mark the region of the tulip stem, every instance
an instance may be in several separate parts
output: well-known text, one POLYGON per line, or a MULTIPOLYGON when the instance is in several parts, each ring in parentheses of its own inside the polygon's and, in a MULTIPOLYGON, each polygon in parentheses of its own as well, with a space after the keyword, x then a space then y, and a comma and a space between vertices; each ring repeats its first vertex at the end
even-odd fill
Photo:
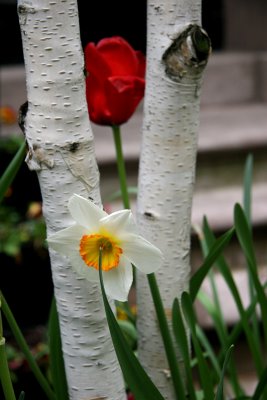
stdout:
POLYGON ((126 174, 125 163, 123 155, 122 147, 120 130, 120 126, 116 125, 113 125, 112 128, 115 145, 117 162, 117 166, 120 183, 120 187, 122 196, 123 204, 125 209, 130 209, 130 205, 129 196, 127 188, 127 183, 126 174))

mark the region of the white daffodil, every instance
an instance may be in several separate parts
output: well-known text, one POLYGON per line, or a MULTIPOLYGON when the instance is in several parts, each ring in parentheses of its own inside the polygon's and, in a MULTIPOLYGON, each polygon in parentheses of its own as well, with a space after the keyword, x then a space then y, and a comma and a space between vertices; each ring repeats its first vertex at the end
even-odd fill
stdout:
POLYGON ((111 298, 122 301, 126 301, 133 279, 132 264, 141 271, 147 274, 154 272, 161 266, 163 257, 161 251, 137 233, 137 228, 134 222, 132 214, 130 210, 124 210, 113 213, 109 215, 90 201, 78 195, 74 195, 70 198, 68 206, 70 213, 76 223, 69 227, 49 236, 47 239, 50 246, 56 251, 68 257, 75 271, 89 281, 96 282, 99 280, 99 249, 102 248, 102 263, 103 279, 106 292, 111 298))

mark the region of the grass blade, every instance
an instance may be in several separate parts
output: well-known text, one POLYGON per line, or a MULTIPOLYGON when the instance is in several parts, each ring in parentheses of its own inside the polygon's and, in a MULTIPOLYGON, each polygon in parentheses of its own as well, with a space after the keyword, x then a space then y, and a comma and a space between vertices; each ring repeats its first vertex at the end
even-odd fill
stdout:
POLYGON ((193 308, 191 297, 187 292, 184 292, 181 299, 182 307, 185 317, 191 332, 192 340, 198 363, 199 372, 200 376, 201 384, 205 399, 213 399, 214 397, 213 386, 211 380, 206 378, 210 376, 210 372, 198 340, 196 333, 196 327, 197 323, 193 308))
POLYGON ((12 183, 23 161, 25 157, 26 144, 25 142, 21 144, 21 145, 17 152, 8 166, 0 179, 0 202, 2 201, 7 190, 12 183))
POLYGON ((223 400, 224 398, 224 393, 223 395, 224 389, 224 379, 227 367, 230 360, 231 353, 233 349, 234 346, 232 344, 227 351, 223 365, 222 371, 219 383, 216 394, 215 399, 216 400, 223 400))
POLYGON ((251 154, 247 156, 244 173, 243 188, 243 202, 245 214, 250 225, 251 223, 251 201, 252 185, 253 165, 253 157, 251 154))
POLYGON ((198 291, 201 285, 208 273, 210 269, 214 263, 221 254, 224 249, 227 245, 232 237, 234 232, 234 228, 232 228, 215 241, 202 265, 190 279, 190 294, 193 301, 196 297, 198 291))
MULTIPOLYGON (((229 341, 228 337, 228 333, 224 329, 224 325, 222 325, 220 315, 215 304, 209 298, 206 293, 200 290, 198 293, 198 298, 203 306, 211 317, 213 321, 215 329, 220 340, 223 351, 227 348, 229 341)), ((229 371, 230 381, 234 391, 237 397, 244 394, 244 393, 239 383, 237 371, 235 366, 233 362, 229 362, 229 371)))
POLYGON ((188 341, 189 339, 187 335, 178 299, 176 298, 173 303, 172 312, 172 322, 173 330, 176 341, 178 348, 179 353, 180 353, 184 363, 187 385, 187 389, 190 400, 196 400, 195 388, 194 387, 192 372, 190 359, 190 355, 188 341))
POLYGON ((116 354, 126 381, 129 387, 134 395, 136 400, 164 400, 162 396, 154 384, 150 379, 146 373, 138 360, 130 348, 122 333, 108 301, 104 288, 101 264, 102 266, 102 252, 100 249, 99 266, 99 272, 101 289, 107 320, 116 354))
POLYGON ((197 298, 203 306, 212 319, 214 324, 214 327, 216 331, 220 341, 223 346, 227 343, 227 336, 225 333, 224 329, 221 325, 221 320, 219 315, 218 314, 217 308, 210 298, 203 290, 199 290, 197 297, 197 298))
POLYGON ((255 390, 251 400, 259 400, 263 397, 261 397, 266 388, 267 384, 267 366, 262 373, 262 374, 258 383, 255 390))
MULTIPOLYGON (((224 278, 236 304, 240 317, 241 323, 245 333, 249 346, 254 362, 258 376, 260 376, 263 369, 263 365, 262 354, 259 344, 255 338, 251 329, 249 322, 249 316, 244 309, 240 294, 234 280, 230 269, 223 256, 222 255, 218 257, 216 263, 217 267, 224 278)), ((205 218, 203 223, 204 239, 208 248, 212 248, 216 240, 209 226, 207 219, 205 218)), ((228 339, 228 347, 234 342, 230 335, 228 339)))
POLYGON ((50 311, 48 327, 49 346, 50 354, 50 361, 51 375, 54 389, 56 397, 56 400, 66 400, 69 398, 68 393, 68 389, 65 371, 64 359, 63 358, 60 331, 58 316, 56 305, 55 298, 53 298, 50 311))
POLYGON ((234 210, 234 220, 236 232, 238 239, 247 262, 248 267, 250 272, 251 280, 253 283, 255 291, 258 297, 259 304, 261 311, 261 315, 264 333, 265 339, 265 343, 267 343, 267 300, 265 292, 261 283, 259 279, 257 268, 256 260, 253 243, 251 230, 250 229, 244 212, 239 204, 236 204, 234 210))
POLYGON ((173 342, 170 332, 166 316, 161 297, 157 283, 155 274, 152 273, 147 276, 154 305, 156 313, 163 342, 165 351, 167 358, 171 374, 173 384, 177 399, 181 400, 185 399, 185 395, 183 383, 181 377, 177 359, 173 342))
MULTIPOLYGON (((221 343, 223 343, 222 339, 227 337, 228 334, 227 329, 226 322, 223 316, 222 310, 219 298, 218 293, 217 287, 215 279, 214 269, 213 269, 209 271, 208 276, 212 293, 212 297, 214 302, 214 307, 216 310, 216 320, 217 322, 218 334, 220 331, 221 343)), ((209 252, 209 247, 206 240, 205 241, 205 236, 203 239, 203 231, 200 236, 199 234, 200 239, 200 243, 204 257, 208 257, 207 256, 209 252)))
POLYGON ((2 293, 1 293, 1 302, 3 313, 11 329, 14 336, 30 367, 38 382, 47 396, 48 400, 56 400, 55 395, 48 382, 42 373, 31 352, 20 330, 10 309, 2 293))
POLYGON ((1 297, 0 300, 0 380, 5 398, 7 400, 16 400, 16 399, 11 378, 7 359, 5 343, 5 339, 3 336, 3 327, 2 323, 1 306, 1 297))
POLYGON ((202 328, 198 325, 196 327, 196 333, 197 337, 203 348, 204 349, 205 349, 208 359, 209 358, 212 365, 217 375, 218 379, 219 379, 221 372, 221 370, 217 357, 214 352, 202 328))
POLYGON ((0 340, 0 380, 5 398, 7 400, 16 400, 12 383, 10 375, 5 348, 5 339, 1 337, 0 340))
MULTIPOLYGON (((252 187, 253 165, 253 157, 251 154, 247 157, 244 171, 243 188, 243 202, 244 212, 246 216, 248 224, 250 229, 252 229, 251 212, 251 199, 252 187)), ((259 343, 260 341, 260 330, 258 318, 256 314, 253 314, 251 319, 254 336, 259 343)), ((250 303, 255 296, 255 289, 253 284, 253 280, 249 268, 248 269, 248 285, 249 289, 250 303)))
MULTIPOLYGON (((242 332, 243 334, 243 323, 242 319, 236 323, 228 337, 228 343, 235 343, 240 335, 242 332)), ((249 306, 244 310, 248 321, 251 317, 255 311, 255 309, 258 303, 258 298, 255 296, 249 306)), ((266 291, 267 288, 267 284, 266 282, 263 286, 266 291)))

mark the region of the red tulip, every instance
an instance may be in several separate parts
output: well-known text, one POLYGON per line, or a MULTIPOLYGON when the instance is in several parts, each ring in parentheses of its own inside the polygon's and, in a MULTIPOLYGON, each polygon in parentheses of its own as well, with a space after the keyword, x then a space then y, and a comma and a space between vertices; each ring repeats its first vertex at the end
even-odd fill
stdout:
POLYGON ((86 83, 86 91, 87 101, 90 118, 94 123, 102 125, 120 125, 126 122, 132 115, 140 101, 144 95, 145 82, 144 78, 145 70, 145 59, 142 53, 133 49, 122 37, 113 37, 102 39, 97 45, 89 42, 85 48, 85 64, 87 72, 86 83))

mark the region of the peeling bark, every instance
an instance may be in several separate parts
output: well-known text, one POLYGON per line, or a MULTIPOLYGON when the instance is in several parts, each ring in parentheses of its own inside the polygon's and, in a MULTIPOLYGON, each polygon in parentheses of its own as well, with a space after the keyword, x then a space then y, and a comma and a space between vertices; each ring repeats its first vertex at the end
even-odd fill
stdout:
MULTIPOLYGON (((93 137, 89 121, 85 96, 84 67, 83 54, 81 49, 77 5, 75 0, 18 0, 18 9, 23 45, 27 80, 28 110, 24 123, 27 143, 29 148, 27 162, 30 169, 37 171, 43 198, 43 211, 49 234, 71 225, 72 221, 67 208, 68 201, 72 194, 76 193, 93 200, 96 204, 101 205, 99 189, 99 174, 95 159, 93 137)), ((97 398, 119 400, 125 399, 124 383, 111 340, 107 324, 100 291, 96 284, 91 284, 75 274, 66 259, 51 250, 50 254, 55 294, 59 316, 65 365, 66 369, 70 399, 84 399, 88 400, 97 398)))
MULTIPOLYGON (((199 97, 203 72, 210 52, 210 41, 207 35, 200 27, 201 2, 197 0, 178 1, 148 0, 147 70, 146 75, 146 93, 144 105, 144 118, 139 175, 137 215, 140 233, 162 250, 165 257, 165 264, 156 275, 168 319, 170 320, 172 304, 175 297, 180 298, 182 292, 187 289, 190 272, 190 244, 191 210, 197 148, 197 137, 199 122, 199 97)), ((138 354, 142 363, 166 400, 175 398, 168 371, 168 367, 147 281, 137 273, 137 288, 138 310, 138 333, 139 341, 138 354)))

